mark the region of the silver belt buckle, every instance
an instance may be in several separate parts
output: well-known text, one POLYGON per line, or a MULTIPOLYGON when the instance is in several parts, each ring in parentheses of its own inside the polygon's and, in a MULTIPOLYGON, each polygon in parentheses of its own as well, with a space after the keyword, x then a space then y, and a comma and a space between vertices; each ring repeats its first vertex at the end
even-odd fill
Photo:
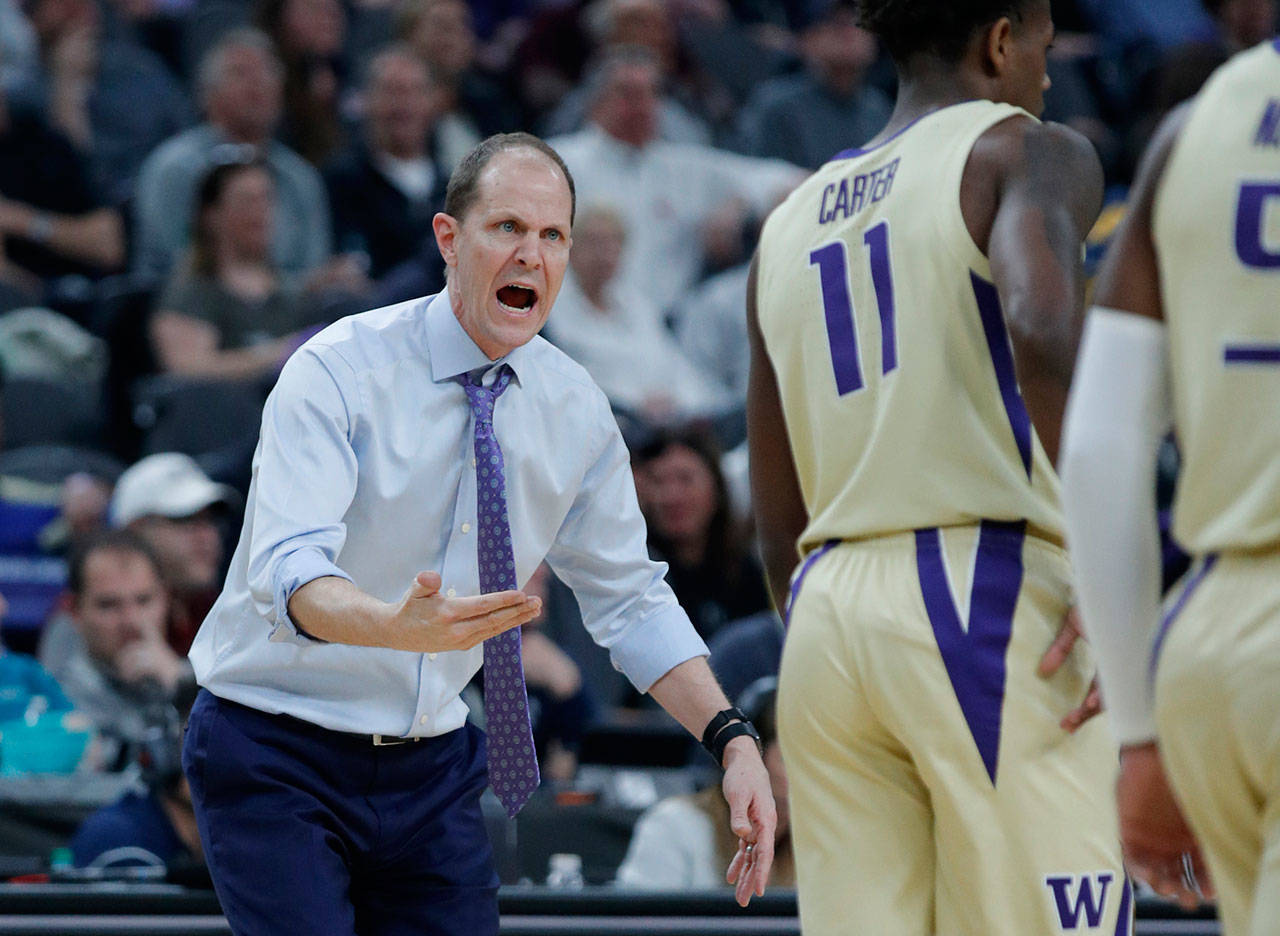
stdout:
POLYGON ((390 736, 386 736, 379 734, 372 734, 372 742, 374 746, 389 746, 407 743, 413 739, 390 736))

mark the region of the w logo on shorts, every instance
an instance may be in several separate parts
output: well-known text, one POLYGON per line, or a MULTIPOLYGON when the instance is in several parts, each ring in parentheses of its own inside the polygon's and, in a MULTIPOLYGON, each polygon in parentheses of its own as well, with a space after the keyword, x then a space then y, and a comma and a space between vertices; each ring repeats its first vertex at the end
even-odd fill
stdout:
MULTIPOLYGON (((1081 874, 1065 874, 1046 877, 1045 884, 1051 891, 1061 930, 1069 932, 1094 929, 1102 923, 1110 890, 1116 875, 1109 871, 1081 874)), ((1120 910, 1115 930, 1115 936, 1128 936, 1130 915, 1131 891, 1127 879, 1123 887, 1120 910)))

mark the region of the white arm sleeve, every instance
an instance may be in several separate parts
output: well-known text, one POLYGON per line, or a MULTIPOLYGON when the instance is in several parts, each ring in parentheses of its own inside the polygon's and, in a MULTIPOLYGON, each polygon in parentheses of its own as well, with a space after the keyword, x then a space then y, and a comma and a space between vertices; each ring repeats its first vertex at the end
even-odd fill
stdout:
POLYGON ((1129 313, 1094 307, 1088 318, 1066 414, 1060 467, 1069 541, 1083 626, 1098 659, 1100 687, 1113 730, 1121 744, 1141 743, 1155 737, 1148 664, 1154 632, 1159 619, 1160 554, 1155 499, 1155 468, 1160 442, 1171 421, 1166 330, 1162 322, 1129 313))

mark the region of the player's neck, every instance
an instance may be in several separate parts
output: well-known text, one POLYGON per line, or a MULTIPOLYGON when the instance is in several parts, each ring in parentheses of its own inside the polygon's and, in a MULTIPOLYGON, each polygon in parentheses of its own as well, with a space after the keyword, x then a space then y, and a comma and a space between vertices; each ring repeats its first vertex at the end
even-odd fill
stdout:
POLYGON ((886 129, 891 131, 938 109, 961 102, 989 97, 992 90, 989 81, 967 67, 913 62, 911 68, 899 71, 899 89, 894 112, 886 129))

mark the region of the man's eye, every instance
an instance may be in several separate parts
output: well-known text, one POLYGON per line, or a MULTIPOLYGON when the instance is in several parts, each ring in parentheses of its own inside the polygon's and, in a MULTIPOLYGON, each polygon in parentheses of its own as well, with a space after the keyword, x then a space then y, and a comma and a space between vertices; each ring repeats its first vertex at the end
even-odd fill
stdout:
POLYGON ((508 220, 500 223, 500 230, 510 233, 515 231, 515 226, 514 222, 508 220))
POLYGON ((562 236, 558 230, 552 230, 548 232, 548 238, 552 240, 560 240, 562 236))

